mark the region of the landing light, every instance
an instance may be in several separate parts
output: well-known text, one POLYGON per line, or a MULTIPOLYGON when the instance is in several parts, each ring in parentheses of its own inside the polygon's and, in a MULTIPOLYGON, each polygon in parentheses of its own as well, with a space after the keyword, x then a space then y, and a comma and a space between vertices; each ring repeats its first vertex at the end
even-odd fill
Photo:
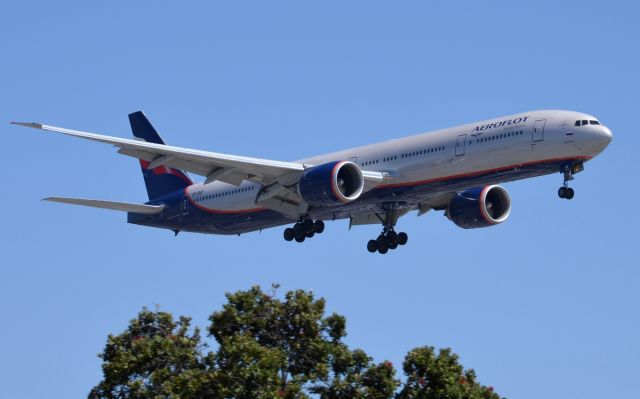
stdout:
POLYGON ((583 161, 572 166, 572 174, 578 173, 584 170, 584 165, 583 161))

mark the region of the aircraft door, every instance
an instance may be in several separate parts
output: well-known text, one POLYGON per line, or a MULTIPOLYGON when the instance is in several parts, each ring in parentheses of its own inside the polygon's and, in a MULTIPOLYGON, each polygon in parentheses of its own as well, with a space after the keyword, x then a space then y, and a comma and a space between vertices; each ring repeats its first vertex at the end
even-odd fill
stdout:
POLYGON ((544 130, 546 122, 546 120, 536 120, 533 127, 532 141, 535 142, 543 141, 544 137, 544 130))
POLYGON ((460 156, 465 155, 465 147, 467 134, 463 134, 458 136, 456 143, 455 150, 455 154, 456 156, 460 156))

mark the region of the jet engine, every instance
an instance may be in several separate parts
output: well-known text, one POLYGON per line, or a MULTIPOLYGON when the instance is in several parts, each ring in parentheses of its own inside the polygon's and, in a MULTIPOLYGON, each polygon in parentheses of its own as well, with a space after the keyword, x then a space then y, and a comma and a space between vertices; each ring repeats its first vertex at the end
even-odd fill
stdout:
POLYGON ((450 201, 446 213, 447 217, 459 227, 467 229, 487 227, 504 222, 509 216, 511 209, 511 203, 509 195, 505 189, 497 185, 491 185, 483 187, 476 188, 460 192, 450 201))
POLYGON ((362 193, 364 186, 364 181, 361 170, 355 163, 348 161, 335 161, 310 168, 305 171, 298 184, 298 193, 307 203, 313 206, 334 206, 351 202, 357 199, 362 193))

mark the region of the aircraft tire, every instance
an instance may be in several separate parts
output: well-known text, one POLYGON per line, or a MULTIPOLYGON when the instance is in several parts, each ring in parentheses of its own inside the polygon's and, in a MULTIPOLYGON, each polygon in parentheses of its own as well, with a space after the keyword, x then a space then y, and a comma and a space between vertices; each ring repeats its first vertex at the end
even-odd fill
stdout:
POLYGON ((566 189, 565 198, 568 200, 570 200, 574 198, 575 192, 573 188, 568 188, 566 189))
POLYGON ((325 225, 323 221, 321 220, 316 220, 314 223, 313 228, 315 232, 316 233, 320 234, 324 231, 325 227, 325 225))
POLYGON ((307 219, 303 221, 301 225, 302 229, 303 232, 307 233, 314 230, 314 224, 312 220, 311 219, 307 219))
POLYGON ((567 188, 563 187, 560 187, 558 190, 558 194, 559 198, 566 198, 567 192, 567 188))
POLYGON ((299 236, 302 231, 302 227, 300 223, 296 223, 293 227, 292 229, 294 234, 294 236, 299 236))
POLYGON ((283 235, 285 240, 287 241, 291 241, 295 238, 295 234, 292 228, 286 228, 284 231, 283 235))

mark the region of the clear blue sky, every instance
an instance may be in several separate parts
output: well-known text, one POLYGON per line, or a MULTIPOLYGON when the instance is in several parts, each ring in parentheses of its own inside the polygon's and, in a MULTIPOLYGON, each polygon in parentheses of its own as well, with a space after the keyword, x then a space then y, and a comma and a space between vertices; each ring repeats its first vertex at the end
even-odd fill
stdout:
POLYGON ((283 290, 304 288, 328 299, 328 308, 348 317, 349 344, 363 348, 380 361, 388 359, 399 367, 404 353, 419 345, 449 346, 500 394, 519 399, 633 397, 640 391, 640 265, 637 260, 639 111, 638 7, 631 1, 536 1, 522 6, 510 1, 428 2, 326 1, 310 6, 298 2, 130 2, 6 1, 1 4, 0 121, 3 219, 0 231, 0 396, 14 399, 83 397, 101 377, 99 353, 109 333, 120 333, 141 307, 159 304, 163 310, 191 315, 204 328, 210 313, 222 306, 225 292, 279 282, 283 290), (409 245, 384 257, 365 251, 365 242, 379 232, 375 226, 347 230, 346 221, 328 223, 325 234, 301 245, 284 242, 280 228, 239 237, 180 234, 128 225, 123 214, 40 202, 44 196, 61 195, 139 202, 147 200, 137 160, 119 155, 109 146, 7 125, 10 120, 35 121, 129 138, 128 113, 142 108, 170 144, 221 152, 287 160, 511 113, 550 107, 591 112, 614 131, 614 142, 575 180, 576 199, 566 202, 555 197, 561 175, 506 184, 514 202, 510 219, 500 226, 472 231, 460 230, 438 213, 402 218, 399 228, 410 233, 409 245))

